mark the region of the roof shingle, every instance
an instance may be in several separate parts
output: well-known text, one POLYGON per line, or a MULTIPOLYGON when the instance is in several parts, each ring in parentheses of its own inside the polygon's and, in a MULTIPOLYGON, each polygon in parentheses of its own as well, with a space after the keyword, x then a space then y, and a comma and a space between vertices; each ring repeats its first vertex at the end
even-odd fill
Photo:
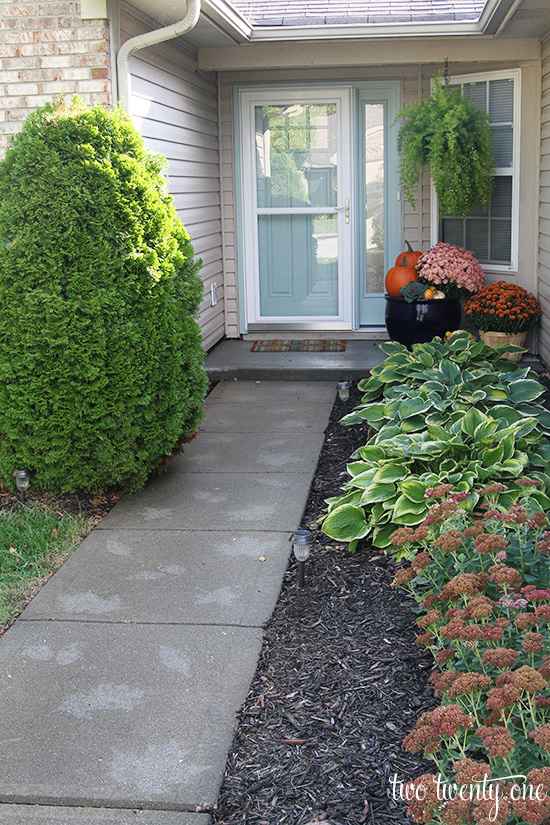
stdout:
POLYGON ((236 9, 255 26, 302 26, 379 24, 416 22, 443 21, 465 21, 478 19, 485 5, 486 0, 231 0, 236 9))

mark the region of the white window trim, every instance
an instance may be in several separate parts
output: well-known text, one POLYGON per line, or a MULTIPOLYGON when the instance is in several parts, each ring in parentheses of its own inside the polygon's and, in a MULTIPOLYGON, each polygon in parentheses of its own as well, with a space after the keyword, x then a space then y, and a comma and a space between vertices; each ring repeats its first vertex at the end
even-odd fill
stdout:
MULTIPOLYGON (((510 78, 514 78, 514 104, 513 157, 512 166, 495 170, 497 174, 512 175, 512 207, 511 230, 511 265, 493 264, 483 264, 483 269, 488 273, 502 273, 517 274, 519 266, 519 236, 520 176, 521 84, 521 69, 514 69, 453 76, 448 80, 452 84, 494 80, 510 78)), ((430 230, 431 246, 439 241, 439 216, 438 201, 433 183, 431 183, 431 199, 430 230)), ((434 79, 430 83, 433 90, 434 79)))

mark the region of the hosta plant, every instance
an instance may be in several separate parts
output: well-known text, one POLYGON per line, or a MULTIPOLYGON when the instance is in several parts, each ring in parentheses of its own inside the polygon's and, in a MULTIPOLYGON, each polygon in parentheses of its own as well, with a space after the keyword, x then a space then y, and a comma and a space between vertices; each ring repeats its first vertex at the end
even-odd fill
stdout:
POLYGON ((470 494, 464 506, 472 508, 476 503, 475 485, 493 478, 510 479, 520 477, 529 463, 545 464, 539 452, 545 445, 536 431, 536 418, 523 418, 509 423, 506 417, 494 418, 486 415, 472 407, 468 412, 460 410, 450 415, 445 426, 433 423, 420 432, 404 433, 397 424, 386 424, 358 452, 357 459, 347 466, 351 477, 344 486, 345 494, 328 500, 328 511, 322 522, 323 531, 333 538, 350 542, 353 549, 359 539, 369 536, 375 547, 387 547, 390 543, 390 535, 398 525, 418 525, 427 514, 429 507, 428 489, 443 483, 456 484, 458 490, 470 494))
MULTIPOLYGON (((508 346, 488 347, 472 338, 466 331, 455 332, 444 344, 439 338, 424 344, 414 344, 411 351, 398 342, 384 342, 379 348, 388 356, 383 363, 372 368, 369 378, 359 382, 358 386, 363 393, 362 403, 372 402, 386 396, 391 387, 402 387, 404 391, 419 389, 425 393, 446 391, 460 403, 488 404, 511 400, 514 405, 526 403, 535 399, 543 392, 543 388, 536 380, 536 374, 528 368, 521 370, 509 360, 501 358, 508 346), (511 393, 511 384, 516 384, 511 393)), ((352 417, 343 420, 354 424, 352 417)), ((543 413, 543 408, 539 406, 539 414, 543 413)), ((550 423, 550 413, 546 420, 550 423)))
POLYGON ((527 464, 536 467, 539 480, 546 486, 550 481, 544 472, 550 456, 550 446, 545 435, 550 423, 550 415, 534 401, 544 391, 539 382, 528 377, 531 371, 503 361, 482 344, 472 344, 467 333, 459 333, 446 344, 438 343, 414 345, 412 354, 400 345, 381 345, 391 355, 361 387, 365 393, 362 403, 342 421, 348 424, 367 422, 372 433, 365 446, 356 451, 348 467, 350 478, 342 495, 328 500, 328 510, 322 521, 323 530, 331 537, 350 542, 352 550, 359 540, 368 536, 375 546, 388 547, 395 526, 420 524, 428 510, 427 489, 442 483, 456 484, 459 491, 470 493, 467 506, 471 508, 476 504, 474 485, 497 477, 511 480, 522 475, 527 464))

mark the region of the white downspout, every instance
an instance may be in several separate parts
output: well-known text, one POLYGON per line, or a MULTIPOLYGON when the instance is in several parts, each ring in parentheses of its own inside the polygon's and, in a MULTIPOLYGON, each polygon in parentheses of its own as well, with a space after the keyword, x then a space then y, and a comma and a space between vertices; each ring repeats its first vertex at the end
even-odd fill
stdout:
POLYGON ((129 58, 136 51, 180 36, 194 28, 198 21, 200 13, 200 0, 187 0, 187 12, 183 19, 173 24, 132 38, 126 41, 119 50, 117 57, 118 91, 119 101, 128 112, 131 90, 131 75, 129 69, 129 58))

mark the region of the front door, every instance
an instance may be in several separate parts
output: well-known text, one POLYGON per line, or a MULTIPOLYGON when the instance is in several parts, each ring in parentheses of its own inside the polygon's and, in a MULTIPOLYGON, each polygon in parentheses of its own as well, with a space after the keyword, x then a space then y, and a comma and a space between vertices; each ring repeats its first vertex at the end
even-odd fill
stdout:
MULTIPOLYGON (((388 197, 388 106, 367 87, 298 89, 294 88, 248 89, 240 90, 241 245, 245 319, 242 331, 281 330, 342 330, 383 323, 383 276, 390 251, 387 247, 388 197)), ((390 237, 401 233, 400 220, 390 231, 390 237)))

